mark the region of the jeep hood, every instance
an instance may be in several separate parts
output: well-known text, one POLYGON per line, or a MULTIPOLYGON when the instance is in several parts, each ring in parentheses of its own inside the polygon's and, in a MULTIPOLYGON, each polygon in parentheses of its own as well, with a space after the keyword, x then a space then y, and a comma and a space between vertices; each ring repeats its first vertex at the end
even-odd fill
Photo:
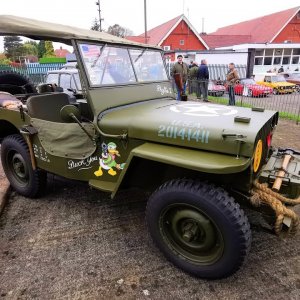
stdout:
POLYGON ((172 100, 153 100, 151 101, 143 102, 111 109, 103 112, 99 115, 98 121, 98 125, 102 131, 108 134, 120 134, 127 132, 129 138, 145 141, 150 141, 162 144, 176 145, 182 147, 194 148, 223 153, 236 155, 240 149, 240 155, 248 157, 252 157, 253 153, 253 148, 259 131, 267 123, 273 122, 273 125, 277 123, 277 113, 273 111, 253 111, 249 108, 245 108, 193 102, 180 102, 172 100))

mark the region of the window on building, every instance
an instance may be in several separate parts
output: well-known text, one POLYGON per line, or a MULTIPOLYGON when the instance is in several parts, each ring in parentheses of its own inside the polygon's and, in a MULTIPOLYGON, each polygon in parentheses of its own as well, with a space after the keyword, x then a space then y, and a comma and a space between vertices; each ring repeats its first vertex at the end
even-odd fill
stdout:
POLYGON ((300 48, 296 48, 298 49, 293 49, 293 55, 300 55, 300 48))
POLYGON ((276 65, 281 65, 281 58, 283 57, 274 57, 274 59, 273 64, 276 65))
POLYGON ((284 49, 284 55, 291 55, 292 51, 292 49, 284 49))
POLYGON ((265 52, 265 56, 273 56, 274 49, 266 49, 265 52))
POLYGON ((263 57, 256 57, 255 60, 255 65, 262 65, 263 61, 263 57))
POLYGON ((164 46, 164 51, 170 51, 171 49, 171 47, 169 46, 164 46))
POLYGON ((272 57, 265 57, 264 60, 264 65, 271 65, 272 63, 272 57))
POLYGON ((283 56, 282 63, 284 65, 290 64, 291 57, 289 56, 285 56, 284 58, 283 56))
POLYGON ((263 56, 264 54, 264 50, 262 49, 256 49, 255 52, 255 56, 263 56))
POLYGON ((292 59, 292 64, 299 64, 300 60, 299 58, 300 58, 299 56, 294 56, 292 59))
POLYGON ((275 50, 274 55, 277 56, 281 56, 283 53, 283 49, 273 49, 275 50))
POLYGON ((184 40, 180 40, 180 45, 184 45, 184 40))

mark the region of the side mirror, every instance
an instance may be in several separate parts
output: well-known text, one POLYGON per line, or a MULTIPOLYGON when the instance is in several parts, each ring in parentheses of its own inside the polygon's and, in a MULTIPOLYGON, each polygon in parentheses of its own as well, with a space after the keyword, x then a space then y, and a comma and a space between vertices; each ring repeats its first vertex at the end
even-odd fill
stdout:
POLYGON ((72 105, 65 105, 60 111, 60 115, 63 121, 70 123, 73 121, 75 121, 79 126, 86 134, 90 139, 91 141, 95 143, 95 141, 94 139, 81 123, 79 120, 81 116, 79 109, 76 106, 72 105))
POLYGON ((76 106, 72 105, 65 105, 60 111, 60 115, 63 121, 69 123, 77 120, 80 119, 80 112, 78 108, 76 106))

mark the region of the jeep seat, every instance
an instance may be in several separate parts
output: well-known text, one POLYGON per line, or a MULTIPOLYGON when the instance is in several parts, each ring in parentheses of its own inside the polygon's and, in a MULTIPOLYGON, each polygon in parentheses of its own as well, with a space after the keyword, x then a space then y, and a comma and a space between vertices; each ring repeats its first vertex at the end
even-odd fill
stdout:
POLYGON ((54 93, 50 94, 43 94, 29 97, 27 101, 27 105, 28 113, 32 118, 35 118, 55 122, 63 122, 60 115, 60 111, 62 107, 69 104, 69 96, 64 93, 54 93))

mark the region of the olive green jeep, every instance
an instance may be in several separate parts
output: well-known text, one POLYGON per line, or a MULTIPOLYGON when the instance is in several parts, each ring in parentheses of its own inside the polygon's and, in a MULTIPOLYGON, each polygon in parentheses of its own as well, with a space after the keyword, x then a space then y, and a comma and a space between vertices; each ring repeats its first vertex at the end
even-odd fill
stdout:
POLYGON ((299 203, 300 185, 299 153, 289 149, 274 149, 271 145, 272 137, 278 121, 278 113, 260 108, 253 109, 202 103, 176 101, 166 70, 161 49, 153 46, 128 41, 108 34, 11 16, 0 16, 0 34, 5 35, 21 35, 36 39, 50 40, 72 45, 76 55, 82 90, 82 98, 71 104, 67 94, 57 91, 49 85, 36 91, 27 91, 13 95, 2 93, 2 99, 9 98, 17 104, 9 107, 2 101, 0 116, 1 160, 7 177, 13 189, 27 197, 38 197, 45 189, 47 172, 75 180, 85 181, 93 188, 110 193, 113 200, 119 190, 137 187, 151 192, 146 211, 146 218, 150 233, 154 241, 167 258, 185 271, 202 278, 219 278, 228 276, 238 270, 244 261, 250 249, 251 233, 249 222, 240 204, 254 204, 259 211, 264 213, 276 233, 294 233, 298 225, 298 216, 287 205, 299 203))

